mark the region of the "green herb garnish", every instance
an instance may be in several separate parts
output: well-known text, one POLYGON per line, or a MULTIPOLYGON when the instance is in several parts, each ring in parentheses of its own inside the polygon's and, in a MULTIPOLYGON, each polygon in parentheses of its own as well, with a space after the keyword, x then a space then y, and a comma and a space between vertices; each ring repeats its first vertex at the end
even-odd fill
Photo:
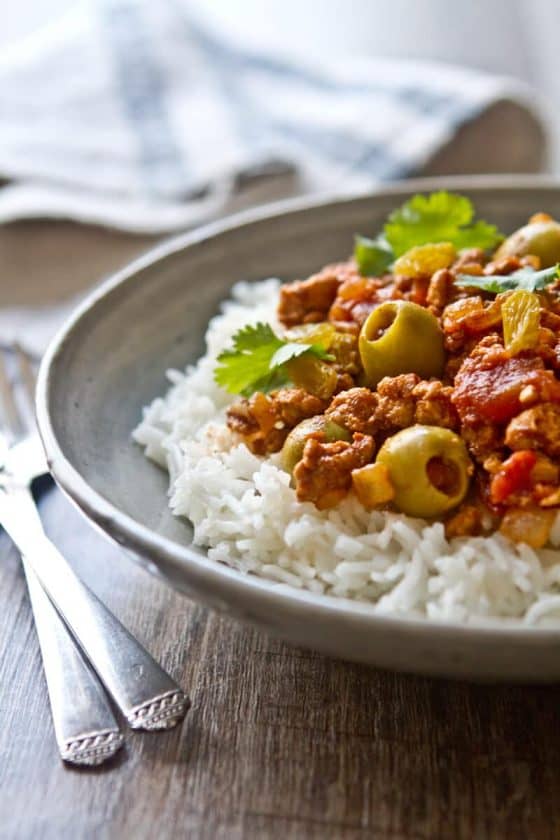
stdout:
POLYGON ((232 338, 233 346, 221 352, 217 359, 218 364, 214 372, 215 382, 230 393, 248 396, 256 391, 266 392, 285 384, 290 380, 286 368, 286 363, 306 354, 330 362, 334 359, 320 344, 308 344, 283 340, 274 333, 270 325, 260 322, 255 325, 248 325, 239 330, 232 338))
POLYGON ((394 260, 394 253, 382 235, 374 239, 356 235, 355 240, 354 256, 359 267, 361 274, 365 276, 379 276, 385 274, 394 260))
POLYGON ((537 271, 529 267, 522 268, 506 276, 474 276, 466 274, 459 274, 455 280, 455 285, 462 287, 471 287, 498 294, 505 291, 521 289, 532 292, 542 290, 560 276, 560 263, 554 266, 537 271))
POLYGON ((450 242, 458 249, 475 247, 487 250, 495 247, 504 239, 496 227, 481 220, 473 221, 474 209, 470 200, 464 196, 443 191, 427 195, 417 194, 399 208, 391 213, 380 235, 374 239, 358 236, 356 240, 354 255, 361 273, 368 276, 384 273, 394 260, 415 246, 431 243, 450 242))

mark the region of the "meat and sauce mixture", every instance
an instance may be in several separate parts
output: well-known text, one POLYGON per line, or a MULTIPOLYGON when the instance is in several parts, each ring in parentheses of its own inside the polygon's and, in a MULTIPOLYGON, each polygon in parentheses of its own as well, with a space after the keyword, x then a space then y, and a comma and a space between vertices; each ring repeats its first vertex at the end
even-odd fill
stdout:
MULTIPOLYGON (((411 516, 444 520, 448 537, 482 534, 498 529, 509 538, 538 547, 545 545, 560 504, 560 283, 557 264, 560 260, 560 224, 542 212, 505 240, 491 224, 469 221, 456 226, 441 224, 436 234, 419 210, 420 222, 407 227, 405 210, 413 201, 391 216, 384 232, 375 240, 359 239, 353 259, 326 267, 316 274, 281 287, 276 314, 282 329, 260 324, 237 335, 235 347, 221 355, 216 379, 242 395, 227 411, 227 425, 257 456, 281 452, 281 464, 291 475, 298 499, 324 509, 334 507, 351 492, 369 509, 391 509, 411 516), (239 370, 249 359, 254 373, 243 378, 239 370), (399 212, 407 234, 394 235, 399 212), (235 364, 239 364, 237 388, 230 377, 235 364)), ((427 207, 435 196, 421 197, 427 207)))

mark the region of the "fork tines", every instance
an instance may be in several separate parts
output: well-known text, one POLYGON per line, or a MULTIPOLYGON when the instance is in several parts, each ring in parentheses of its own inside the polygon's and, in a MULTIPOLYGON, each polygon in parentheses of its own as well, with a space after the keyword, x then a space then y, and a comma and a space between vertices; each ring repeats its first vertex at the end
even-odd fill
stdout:
POLYGON ((36 361, 25 349, 21 344, 15 343, 12 345, 0 347, 0 423, 5 437, 10 444, 35 430, 34 396, 36 380, 36 361))

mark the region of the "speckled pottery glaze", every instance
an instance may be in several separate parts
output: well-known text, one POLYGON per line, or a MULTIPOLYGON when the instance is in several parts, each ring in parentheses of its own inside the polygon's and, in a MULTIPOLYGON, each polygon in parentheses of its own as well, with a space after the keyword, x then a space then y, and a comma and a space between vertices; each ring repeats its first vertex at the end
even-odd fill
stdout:
POLYGON ((157 574, 192 598, 289 641, 333 656, 403 671, 475 680, 544 682, 560 680, 560 630, 507 625, 461 626, 414 619, 376 615, 370 605, 304 592, 235 571, 208 559, 204 550, 193 545, 190 523, 173 517, 167 505, 167 475, 147 460, 129 437, 145 405, 166 389, 165 370, 192 362, 202 353, 206 324, 236 281, 274 276, 287 280, 306 276, 328 262, 347 258, 355 232, 376 232, 391 209, 416 192, 444 188, 465 193, 474 200, 479 215, 511 231, 539 208, 560 217, 560 182, 531 177, 411 180, 382 188, 374 193, 285 202, 239 215, 170 240, 139 259, 97 288, 73 315, 51 345, 41 367, 37 397, 38 422, 52 472, 61 487, 93 522, 157 574))

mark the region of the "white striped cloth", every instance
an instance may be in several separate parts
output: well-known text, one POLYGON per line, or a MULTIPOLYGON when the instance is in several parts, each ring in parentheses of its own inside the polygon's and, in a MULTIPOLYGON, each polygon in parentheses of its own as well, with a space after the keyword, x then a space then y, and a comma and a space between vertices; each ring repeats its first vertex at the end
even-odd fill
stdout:
POLYGON ((234 196, 259 184, 270 184, 270 194, 367 187, 380 180, 406 177, 418 172, 463 124, 475 118, 497 100, 510 99, 531 109, 531 93, 518 83, 466 70, 444 66, 378 60, 326 58, 320 67, 248 52, 205 29, 175 0, 100 0, 96 3, 80 3, 63 19, 0 56, 0 174, 8 183, 0 192, 0 221, 40 216, 68 217, 134 231, 172 231, 223 213, 234 196))

